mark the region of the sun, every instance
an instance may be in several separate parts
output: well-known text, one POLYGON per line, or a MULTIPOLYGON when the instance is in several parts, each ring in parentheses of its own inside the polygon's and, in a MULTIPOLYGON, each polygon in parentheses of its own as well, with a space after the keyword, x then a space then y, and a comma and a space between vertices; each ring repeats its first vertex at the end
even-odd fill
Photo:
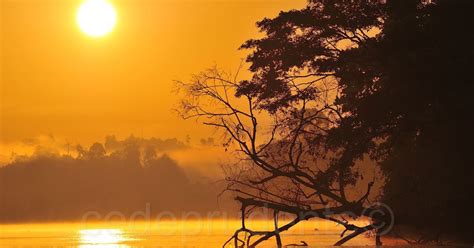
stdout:
POLYGON ((93 37, 100 37, 110 33, 113 29, 116 23, 116 13, 112 5, 105 0, 86 0, 80 7, 77 13, 77 22, 81 30, 86 34, 93 37))

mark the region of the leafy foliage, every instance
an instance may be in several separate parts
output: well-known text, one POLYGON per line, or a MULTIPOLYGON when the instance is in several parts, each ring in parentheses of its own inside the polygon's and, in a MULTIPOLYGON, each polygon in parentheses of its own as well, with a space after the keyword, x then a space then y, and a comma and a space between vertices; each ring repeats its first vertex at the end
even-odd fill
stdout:
POLYGON ((248 58, 254 76, 250 82, 245 81, 240 85, 241 89, 255 96, 259 108, 275 112, 289 107, 300 99, 315 100, 305 95, 296 95, 289 89, 296 79, 305 78, 305 91, 320 92, 320 85, 314 83, 327 77, 337 81, 338 89, 334 104, 340 111, 341 116, 328 132, 326 138, 328 147, 339 152, 339 156, 333 160, 335 168, 348 168, 367 153, 381 165, 388 179, 385 188, 385 201, 396 209, 400 223, 432 228, 442 231, 470 230, 457 221, 467 215, 472 220, 472 203, 468 203, 473 197, 471 190, 474 173, 468 156, 473 138, 471 113, 474 106, 469 98, 473 89, 471 76, 473 49, 464 35, 472 22, 473 1, 452 1, 443 0, 433 1, 410 0, 402 1, 376 1, 312 0, 305 9, 282 12, 277 18, 261 20, 257 25, 266 35, 260 39, 248 41, 241 47, 254 50, 248 58))
MULTIPOLYGON (((245 163, 229 168, 228 189, 251 199, 237 198, 241 203, 243 212, 249 207, 269 206, 272 210, 293 213, 317 212, 315 206, 329 207, 336 214, 341 210, 354 212, 355 217, 362 216, 375 209, 368 205, 373 182, 369 182, 367 193, 357 196, 347 194, 349 188, 360 188, 367 174, 357 170, 357 163, 368 156, 382 168, 386 178, 383 199, 395 212, 399 224, 429 229, 434 236, 424 240, 437 239, 439 233, 463 234, 469 237, 472 214, 472 182, 473 172, 468 155, 473 138, 471 113, 474 106, 469 98, 473 88, 469 73, 472 66, 473 50, 464 34, 472 21, 473 2, 468 0, 388 0, 384 1, 322 0, 310 0, 305 8, 280 13, 277 17, 257 22, 264 38, 248 40, 241 48, 252 50, 247 59, 254 76, 249 80, 239 81, 215 68, 196 76, 191 83, 178 83, 189 94, 183 101, 182 109, 183 118, 203 118, 205 124, 224 130, 229 144, 234 142, 245 163), (270 127, 262 128, 262 114, 272 121, 270 127), (467 215, 467 222, 459 223, 467 215)), ((362 228, 342 221, 347 230, 354 231, 335 244, 339 245, 365 231, 376 229, 376 241, 388 226, 373 225, 362 228)), ((264 235, 253 244, 274 236, 281 247, 278 225, 274 231, 259 233, 247 229, 243 220, 243 226, 232 236, 236 247, 241 241, 238 234, 243 231, 251 236, 264 235)), ((387 222, 387 218, 368 214, 375 223, 387 222)), ((299 215, 294 221, 282 227, 285 230, 302 220, 299 215)), ((317 213, 317 217, 342 222, 328 215, 317 213)))

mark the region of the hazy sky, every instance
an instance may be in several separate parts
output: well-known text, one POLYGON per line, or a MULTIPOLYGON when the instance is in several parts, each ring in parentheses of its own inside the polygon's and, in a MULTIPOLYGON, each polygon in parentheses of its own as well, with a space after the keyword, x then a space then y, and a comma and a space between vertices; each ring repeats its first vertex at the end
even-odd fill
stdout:
POLYGON ((224 69, 235 70, 247 52, 236 50, 246 39, 259 36, 254 23, 262 18, 276 16, 279 11, 303 7, 305 0, 277 0, 269 1, 259 0, 231 1, 219 0, 111 0, 117 11, 117 25, 112 33, 99 39, 86 36, 80 31, 76 22, 76 11, 83 0, 1 0, 1 85, 0 138, 3 144, 11 144, 27 138, 50 135, 79 142, 89 142, 101 139, 109 133, 121 136, 135 135, 184 138, 188 134, 197 138, 209 135, 209 131, 191 121, 186 122, 179 119, 171 110, 178 100, 172 89, 174 79, 187 80, 190 75, 216 64, 224 69))

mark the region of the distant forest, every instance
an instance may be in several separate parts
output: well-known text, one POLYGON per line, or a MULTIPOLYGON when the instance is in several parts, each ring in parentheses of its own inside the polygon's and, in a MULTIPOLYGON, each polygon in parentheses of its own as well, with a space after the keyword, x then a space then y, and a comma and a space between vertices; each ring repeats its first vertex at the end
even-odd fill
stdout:
MULTIPOLYGON (((183 211, 194 211, 201 213, 218 209, 218 200, 217 195, 222 187, 184 168, 163 151, 167 151, 186 148, 186 144, 175 139, 163 140, 154 138, 146 139, 132 137, 124 140, 118 140, 110 135, 104 143, 95 143, 88 148, 77 145, 74 150, 74 155, 62 155, 54 153, 42 153, 29 156, 19 156, 10 163, 0 168, 0 222, 35 221, 78 220, 89 211, 97 212, 104 218, 113 211, 119 212, 128 218, 138 211, 144 211, 148 208, 154 218, 158 212, 168 211, 178 214, 183 211)), ((91 215, 93 220, 98 216, 91 215)), ((114 216, 115 220, 121 216, 114 216)))

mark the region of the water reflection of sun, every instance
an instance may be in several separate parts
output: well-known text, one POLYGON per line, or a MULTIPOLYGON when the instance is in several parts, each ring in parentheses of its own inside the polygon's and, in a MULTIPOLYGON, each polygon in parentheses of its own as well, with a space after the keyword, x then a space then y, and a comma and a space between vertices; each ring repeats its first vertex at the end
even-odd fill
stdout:
POLYGON ((130 247, 121 243, 126 241, 122 231, 118 229, 86 229, 79 231, 80 239, 80 248, 125 248, 130 247))

